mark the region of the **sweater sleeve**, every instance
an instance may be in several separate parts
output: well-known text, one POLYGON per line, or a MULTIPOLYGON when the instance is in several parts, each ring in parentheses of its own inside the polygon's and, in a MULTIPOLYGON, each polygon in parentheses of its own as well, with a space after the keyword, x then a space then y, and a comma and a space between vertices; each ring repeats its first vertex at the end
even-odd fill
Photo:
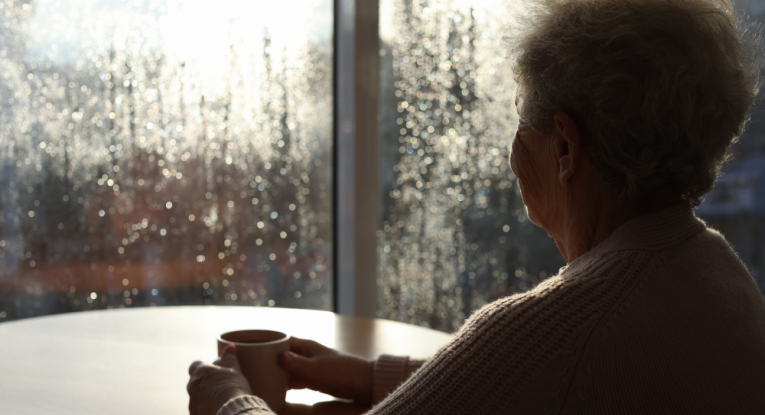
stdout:
POLYGON ((231 399, 225 403, 217 413, 217 415, 275 415, 274 413, 263 400, 253 395, 241 395, 231 399))
MULTIPOLYGON (((574 339, 596 314, 593 309, 604 306, 598 300, 604 291, 596 286, 603 281, 597 280, 591 284, 571 284, 565 291, 563 282, 558 276, 543 282, 534 290, 495 301, 475 313, 463 326, 452 341, 373 408, 365 415, 468 414, 511 413, 518 408, 515 402, 522 390, 543 371, 550 371, 550 363, 564 351, 568 352, 574 339)), ((550 401, 556 403, 565 396, 565 388, 556 388, 550 401)), ((402 362, 391 363, 390 372, 403 375, 402 362)), ((565 385, 567 376, 555 380, 565 385)), ((560 372, 569 374, 566 366, 560 372)), ((574 359, 563 359, 570 363, 574 359)))
POLYGON ((374 364, 373 377, 373 390, 372 403, 376 404, 381 401, 394 390, 424 364, 425 360, 415 360, 408 357, 403 357, 388 355, 381 355, 374 364))
MULTIPOLYGON (((596 321, 601 309, 608 309, 611 295, 605 287, 610 280, 602 278, 566 283, 559 277, 553 277, 541 283, 534 290, 495 301, 473 314, 457 333, 454 339, 424 364, 402 357, 383 355, 375 363, 373 370, 373 399, 378 402, 366 415, 464 414, 525 413, 530 411, 518 411, 517 399, 521 391, 543 371, 550 371, 551 362, 561 360, 570 365, 575 360, 572 356, 559 359, 562 352, 575 353, 572 342, 589 322, 596 321)), ((265 403, 254 396, 240 396, 226 403, 217 415, 273 415, 265 403)), ((531 393, 535 399, 543 400, 553 406, 561 404, 566 395, 570 367, 555 368, 565 375, 556 379, 556 386, 550 391, 545 389, 531 393)), ((628 261, 617 261, 622 265, 628 261)))

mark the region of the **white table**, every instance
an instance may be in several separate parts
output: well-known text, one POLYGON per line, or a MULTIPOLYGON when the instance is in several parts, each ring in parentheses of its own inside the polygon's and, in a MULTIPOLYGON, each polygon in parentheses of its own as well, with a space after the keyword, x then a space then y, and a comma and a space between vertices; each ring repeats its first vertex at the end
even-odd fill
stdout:
MULTIPOLYGON (((216 356, 216 336, 223 332, 236 329, 257 328, 279 330, 297 337, 313 339, 327 346, 372 359, 383 353, 428 357, 451 340, 450 334, 386 320, 351 318, 328 312, 273 308, 200 306, 148 308, 71 313, 0 323, 0 413, 4 415, 73 414, 187 414, 188 397, 186 390, 189 363, 198 359, 213 361, 216 356)), ((279 414, 361 414, 366 408, 350 403, 337 401, 327 395, 305 390, 287 392, 288 405, 279 414)))

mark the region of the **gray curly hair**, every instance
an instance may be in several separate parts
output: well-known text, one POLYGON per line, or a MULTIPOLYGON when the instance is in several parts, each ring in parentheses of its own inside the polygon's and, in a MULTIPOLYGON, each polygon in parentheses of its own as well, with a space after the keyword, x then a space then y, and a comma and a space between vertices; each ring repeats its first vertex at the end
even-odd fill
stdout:
POLYGON ((695 206, 712 187, 726 157, 727 148, 743 133, 748 111, 759 91, 763 61, 758 31, 738 20, 728 0, 536 0, 530 2, 508 37, 514 72, 518 86, 518 114, 534 128, 546 132, 552 128, 552 115, 563 110, 576 121, 582 133, 585 149, 603 177, 623 203, 635 202, 652 190, 663 189, 678 194, 695 206))

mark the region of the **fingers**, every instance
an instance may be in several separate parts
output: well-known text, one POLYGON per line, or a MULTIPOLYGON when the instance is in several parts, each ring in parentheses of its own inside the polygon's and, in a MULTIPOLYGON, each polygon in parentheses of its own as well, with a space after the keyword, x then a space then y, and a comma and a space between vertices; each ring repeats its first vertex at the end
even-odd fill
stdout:
POLYGON ((201 366, 205 365, 205 363, 201 361, 197 360, 192 363, 189 368, 189 375, 193 375, 194 372, 201 366))
POLYGON ((304 356, 311 357, 319 353, 326 348, 322 345, 314 341, 310 340, 302 339, 294 337, 291 337, 290 342, 290 347, 291 351, 304 356))
POLYGON ((318 381, 312 381, 302 378, 294 376, 290 376, 288 383, 288 390, 299 389, 309 389, 318 391, 323 392, 322 387, 322 383, 318 381))
POLYGON ((306 355, 306 345, 308 341, 308 340, 301 339, 296 337, 291 337, 290 340, 290 350, 296 353, 306 355))
POLYGON ((221 352, 221 356, 225 355, 229 353, 232 353, 236 355, 237 351, 236 345, 232 344, 228 344, 230 345, 225 346, 223 350, 221 352))
POLYGON ((292 375, 290 375, 288 381, 288 390, 297 389, 305 389, 310 387, 309 383, 302 378, 292 375))
POLYGON ((239 395, 251 394, 251 390, 247 381, 241 374, 232 369, 195 361, 190 368, 191 375, 187 385, 187 391, 189 395, 189 411, 191 415, 214 415, 230 399, 239 395))
POLYGON ((242 372, 237 356, 236 345, 227 345, 223 350, 219 359, 218 365, 222 367, 230 368, 240 373, 242 372))
MULTIPOLYGON (((241 373, 241 368, 237 358, 236 345, 228 345, 223 350, 220 357, 215 360, 212 365, 215 365, 228 368, 233 369, 241 373)), ((189 375, 193 376, 196 371, 205 367, 206 366, 212 366, 205 362, 197 360, 192 363, 189 367, 189 375)))
POLYGON ((220 357, 220 361, 224 361, 231 358, 232 357, 236 358, 237 356, 237 350, 235 345, 231 344, 225 347, 222 351, 220 357))
POLYGON ((197 415, 198 413, 197 409, 196 411, 197 405, 197 404, 193 398, 190 398, 188 407, 189 409, 189 414, 192 415, 197 415))
POLYGON ((317 362, 314 360, 300 355, 290 351, 280 354, 279 362, 286 371, 301 378, 314 379, 318 376, 317 362))

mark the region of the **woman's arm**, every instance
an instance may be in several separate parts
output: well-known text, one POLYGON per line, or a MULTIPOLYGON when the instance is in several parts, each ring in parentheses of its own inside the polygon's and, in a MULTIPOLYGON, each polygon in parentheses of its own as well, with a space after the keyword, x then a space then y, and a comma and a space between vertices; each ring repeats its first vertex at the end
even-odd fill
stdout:
POLYGON ((372 403, 372 387, 375 362, 356 356, 340 352, 322 345, 314 341, 291 337, 290 342, 290 351, 283 353, 280 357, 280 364, 289 373, 289 389, 311 389, 337 397, 345 399, 350 399, 361 404, 368 405, 372 403))
MULTIPOLYGON (((371 404, 376 404, 381 401, 424 364, 426 360, 416 360, 406 357, 387 355, 381 355, 373 364, 371 404)), ((230 400, 218 411, 217 415, 268 415, 272 414, 265 403, 260 399, 252 395, 240 395, 230 400)), ((296 373, 291 373, 291 388, 308 387, 304 378, 298 382, 296 373)), ((304 373, 306 369, 300 366, 311 365, 305 361, 297 364, 293 361, 290 367, 304 373)), ((335 361, 336 366, 343 366, 341 358, 335 361)), ((297 339, 298 342, 307 342, 309 341, 297 339)), ((354 356, 344 355, 355 360, 354 356)), ((286 363, 286 358, 281 361, 286 363)), ((324 346, 319 345, 322 349, 324 346)))
MULTIPOLYGON (((280 363, 289 373, 289 389, 308 388, 339 397, 353 400, 364 405, 376 404, 392 392, 423 364, 424 360, 414 360, 406 357, 383 355, 374 362, 333 350, 313 341, 291 338, 291 351, 280 356, 280 363)), ((216 415, 264 415, 273 413, 263 401, 255 396, 245 393, 225 394, 231 398, 220 403, 221 399, 212 399, 220 408, 216 415)), ((222 366, 209 365, 207 376, 222 377, 232 376, 237 372, 234 363, 230 360, 228 352, 224 351, 224 359, 214 362, 222 366)), ((190 381, 189 391, 192 403, 202 400, 198 380, 195 389, 190 381)))
POLYGON ((383 355, 374 362, 352 355, 339 352, 313 341, 292 337, 291 342, 291 351, 283 354, 280 359, 281 366, 290 374, 289 389, 307 388, 338 397, 353 400, 364 405, 375 404, 392 392, 423 364, 423 360, 412 360, 407 357, 383 355))
POLYGON ((415 360, 408 357, 385 355, 381 355, 374 364, 372 388, 372 404, 377 404, 392 392, 415 372, 427 361, 423 360, 415 360))

